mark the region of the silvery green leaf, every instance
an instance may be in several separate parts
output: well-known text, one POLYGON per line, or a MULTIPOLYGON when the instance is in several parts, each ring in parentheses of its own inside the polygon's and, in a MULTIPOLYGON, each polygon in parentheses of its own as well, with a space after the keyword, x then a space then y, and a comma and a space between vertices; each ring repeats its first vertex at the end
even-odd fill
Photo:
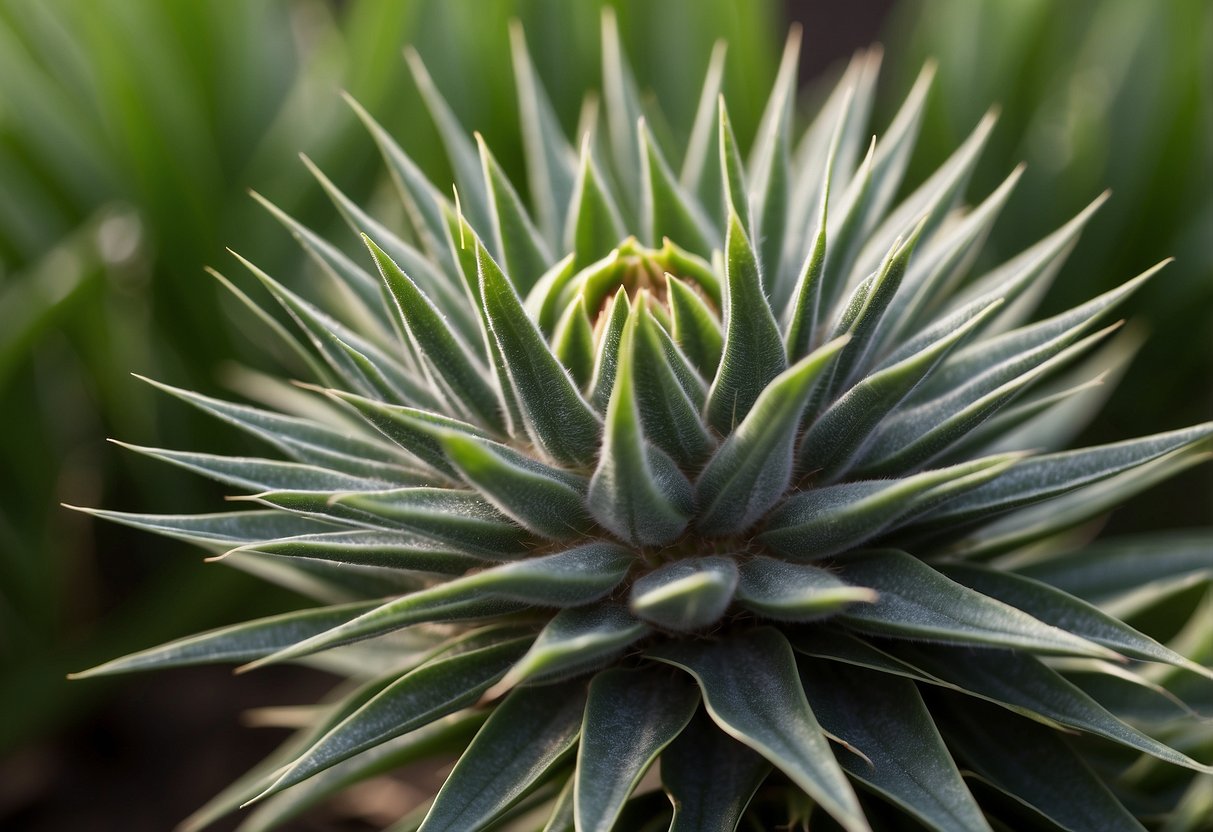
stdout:
POLYGON ((605 412, 614 386, 622 339, 630 312, 630 302, 625 289, 621 287, 615 295, 598 339, 592 376, 588 386, 590 393, 590 401, 599 412, 605 412))
POLYGON ((276 615, 219 628, 127 655, 82 672, 72 674, 72 678, 83 678, 156 668, 174 667, 229 662, 245 662, 262 657, 345 623, 378 606, 381 601, 372 601, 313 608, 276 615))
POLYGON ((698 203, 683 193, 668 163, 657 146, 645 122, 641 120, 638 129, 638 143, 641 150, 640 163, 641 193, 641 224, 643 241, 653 247, 664 238, 675 239, 691 251, 702 256, 708 256, 719 244, 716 230, 704 214, 698 203))
POLYGON ((597 455, 601 424, 598 415, 581 395, 576 385, 549 349, 546 340, 526 312, 514 288, 482 247, 478 246, 477 253, 483 302, 528 434, 544 452, 559 462, 580 466, 591 465, 597 455))
POLYGON ((1118 658, 1118 654, 1079 635, 1045 623, 1016 608, 962 586, 910 555, 892 550, 856 553, 841 560, 842 577, 852 584, 871 588, 880 595, 874 603, 853 606, 840 614, 839 621, 859 632, 957 644, 996 646, 1047 654, 1118 658))
MULTIPOLYGON (((440 544, 422 536, 404 532, 359 529, 295 535, 267 535, 239 546, 238 551, 256 552, 288 558, 301 558, 330 561, 338 563, 454 575, 458 575, 484 564, 484 559, 477 553, 470 553, 457 546, 440 544)), ((292 517, 281 512, 275 512, 278 517, 292 517)))
POLYGON ((672 273, 695 285, 717 309, 723 308, 723 289, 720 275, 726 270, 716 262, 720 252, 714 252, 710 261, 696 255, 679 246, 675 241, 667 238, 662 241, 662 246, 653 259, 667 273, 672 273))
POLYGON ((564 540, 584 534, 591 523, 585 504, 585 480, 540 463, 505 445, 460 433, 450 432, 441 437, 442 448, 462 478, 478 490, 489 502, 529 531, 551 540, 564 540))
POLYGON ((713 47, 697 106, 680 173, 679 182, 685 192, 699 199, 714 221, 723 220, 719 212, 723 206, 715 205, 721 192, 721 180, 716 162, 718 145, 718 135, 716 127, 716 117, 724 73, 727 44, 724 40, 718 40, 713 47))
POLYGON ((468 746, 441 788, 419 832, 462 832, 483 827, 498 817, 539 782, 544 775, 570 753, 577 741, 586 700, 585 684, 570 682, 515 691, 494 709, 487 722, 468 746))
POLYGON ((866 760, 845 751, 838 755, 842 766, 852 777, 872 787, 931 829, 943 832, 991 832, 984 815, 968 789, 913 681, 869 670, 816 661, 800 669, 805 690, 824 729, 863 752, 866 760))
POLYGON ((600 667, 618 658, 623 651, 650 632, 650 627, 629 614, 625 608, 613 601, 564 609, 552 617, 524 656, 516 662, 502 681, 489 695, 509 690, 523 683, 533 681, 544 682, 581 674, 600 667))
POLYGON ((442 315, 425 294, 374 241, 364 235, 363 239, 375 260, 381 276, 394 302, 394 307, 416 351, 442 371, 431 375, 433 382, 458 403, 459 408, 477 422, 499 432, 503 427, 498 397, 486 377, 485 372, 466 345, 451 329, 442 315))
POLYGON ((680 667, 695 677, 702 690, 707 712, 722 730, 759 753, 789 777, 848 832, 869 832, 870 828, 851 787, 838 764, 806 698, 798 674, 794 656, 785 638, 777 630, 763 628, 731 636, 711 644, 697 641, 671 641, 649 649, 648 656, 680 667))
POLYGON ((1105 784, 1057 733, 1027 720, 1008 720, 994 709, 967 705, 963 708, 947 709, 944 722, 947 741, 962 757, 965 764, 1013 800, 1032 808, 1067 832, 1144 832, 1145 827, 1121 804, 1105 784), (987 753, 992 746, 1000 749, 998 754, 987 753))
POLYGON ((1205 528, 1185 531, 1159 532, 1143 535, 1099 541, 1086 547, 1018 568, 1019 573, 1100 606, 1138 592, 1156 582, 1188 576, 1213 576, 1213 533, 1205 528))
POLYGON ((586 389, 592 375, 596 356, 593 327, 582 295, 576 301, 569 305, 556 327, 552 337, 552 345, 553 351, 560 363, 568 369, 574 380, 582 390, 586 389))
POLYGON ((331 523, 274 510, 228 512, 204 514, 167 515, 131 513, 64 505, 69 508, 103 519, 203 546, 212 550, 224 551, 244 544, 283 537, 329 532, 339 528, 331 523))
POLYGON ((943 574, 968 587, 1023 611, 1048 624, 1061 628, 1130 657, 1147 661, 1160 662, 1187 669, 1200 674, 1213 676, 1213 671, 1203 668, 1114 617, 1078 598, 1042 582, 1004 570, 997 570, 971 564, 949 564, 940 568, 943 574))
POLYGON ((343 93, 344 98, 375 141, 415 231, 428 255, 436 261, 450 280, 457 281, 460 272, 448 244, 448 228, 444 216, 447 200, 388 132, 349 93, 343 93))
POLYGON ((818 380, 847 345, 845 335, 819 348, 776 377, 761 393, 749 412, 711 459, 696 482, 697 526, 704 534, 720 535, 741 532, 766 513, 787 490, 792 478, 794 457, 793 450, 804 409, 818 380))
POLYGON ((573 266, 578 269, 586 267, 609 254, 625 236, 624 224, 614 198, 594 159, 588 134, 582 144, 579 168, 569 205, 569 212, 565 222, 564 239, 565 249, 574 253, 573 266))
POLYGON ((356 299, 355 304, 359 318, 386 334, 390 322, 385 313, 380 284, 373 275, 355 263, 338 248, 319 234, 305 226, 260 194, 254 191, 251 195, 287 229, 305 251, 336 284, 345 288, 347 302, 349 293, 356 299))
POLYGON ((671 335, 672 321, 669 310, 663 303, 646 303, 642 330, 650 336, 653 344, 659 351, 663 361, 670 369, 676 382, 697 408, 701 409, 706 401, 708 386, 707 382, 676 343, 671 335))
MULTIPOLYGON (((466 295, 452 279, 433 263, 427 256, 367 214, 357 203, 342 192, 305 156, 303 161, 331 198, 353 232, 361 238, 371 237, 393 262, 397 263, 409 276, 445 314, 453 327, 470 339, 477 334, 476 311, 466 295)), ((375 308, 382 309, 384 305, 381 294, 375 308)))
POLYGON ((821 192, 817 229, 808 248, 785 310, 785 339, 788 361, 794 361, 808 354, 817 334, 822 287, 821 282, 827 249, 828 204, 836 147, 832 145, 825 172, 821 192))
MULTIPOLYGON (((279 490, 328 492, 341 491, 379 491, 391 485, 393 481, 346 475, 322 466, 250 457, 235 457, 143 447, 110 440, 123 448, 182 467, 229 485, 255 492, 279 490)), ((414 474, 402 471, 392 477, 396 485, 416 484, 422 481, 414 474)))
POLYGON ((735 832, 750 800, 769 772, 770 766, 763 757, 718 728, 701 709, 661 755, 661 772, 662 784, 674 805, 674 818, 668 832, 735 832))
POLYGON ((748 236, 754 237, 753 216, 745 170, 723 96, 721 96, 717 105, 717 145, 719 156, 719 174, 722 186, 724 199, 724 214, 726 218, 734 212, 739 217, 748 236))
POLYGON ((565 207, 571 202, 577 164, 575 152, 566 139, 550 100, 533 66, 521 25, 514 21, 510 25, 511 53, 520 113, 520 125, 530 192, 540 226, 549 245, 556 246, 559 242, 565 207))
POLYGON ((239 827, 239 832, 270 832, 281 827, 283 823, 333 795, 358 783, 419 761, 442 760, 460 752, 483 722, 484 714, 464 711, 392 740, 323 771, 292 789, 273 796, 258 804, 239 827))
POLYGON ((410 45, 405 48, 404 54, 413 78, 442 141, 466 210, 474 227, 484 229, 492 228, 489 199, 481 171, 480 161, 474 144, 434 82, 417 51, 410 45))
POLYGON ((1198 445, 1213 436, 1213 421, 1196 426, 1136 439, 1026 459, 996 481, 975 489, 932 511, 926 518, 926 524, 946 523, 953 525, 978 519, 1006 510, 1043 500, 1126 471, 1182 449, 1198 445))
POLYGON ((552 263, 554 259, 545 242, 531 220, 516 191, 495 159, 480 134, 476 134, 491 216, 494 221, 490 226, 506 272, 521 294, 525 295, 552 263))
POLYGON ((553 265, 535 284, 525 298, 524 305, 530 315, 537 322, 544 333, 550 335, 559 324, 561 318, 567 311, 565 292, 570 282, 579 275, 574 263, 575 255, 570 253, 553 265))
POLYGON ((707 377, 714 377, 719 366, 723 342, 720 322, 701 296, 685 282, 672 275, 666 274, 667 298, 669 304, 672 327, 672 337, 682 351, 700 373, 707 377))
POLYGON ((610 832, 622 808, 653 761, 687 725, 699 705, 699 693, 691 684, 671 684, 669 668, 647 667, 633 670, 611 669, 597 674, 591 682, 581 733, 575 778, 575 807, 577 828, 583 832, 610 832))
POLYGON ((966 491, 998 477, 1020 460, 1015 454, 989 457, 896 480, 859 481, 810 489, 795 493, 773 511, 757 539, 781 554, 797 560, 820 559, 856 546, 906 522, 933 506, 947 501, 966 491))
POLYGON ((629 315, 619 347, 614 383, 606 413, 606 428, 599 463, 590 483, 588 503, 591 514, 601 525, 622 539, 637 545, 660 545, 674 540, 685 529, 692 510, 692 491, 690 483, 668 456, 647 444, 641 425, 633 381, 636 331, 639 324, 638 315, 629 315))
MULTIPOLYGON (((930 325, 930 315, 952 293, 956 283, 964 277, 1023 173, 1024 167, 1019 165, 982 203, 951 225, 942 229, 925 244, 907 270, 897 301, 888 312, 888 324, 882 330, 879 341, 880 349, 897 347, 898 354, 907 354, 908 344, 921 338, 922 334, 906 337, 930 325)), ((983 308, 1003 298, 991 292, 957 308, 983 308)))
POLYGON ((739 563, 740 578, 735 596, 740 605, 763 617, 781 621, 803 622, 831 616, 855 603, 873 603, 879 596, 872 589, 847 583, 828 570, 807 564, 795 564, 761 555, 739 563))
POLYGON ((764 293, 757 260, 736 213, 731 211, 726 246, 726 278, 725 329, 722 359, 708 394, 706 417, 709 424, 726 434, 745 417, 760 394, 774 378, 787 368, 782 337, 764 293))
POLYGON ((458 478, 458 474, 448 461, 438 438, 440 434, 452 431, 487 439, 487 435, 481 428, 463 421, 426 410, 384 403, 373 399, 342 391, 327 391, 335 399, 347 405, 357 414, 394 443, 431 468, 453 478, 458 478))
POLYGON ((502 614, 532 607, 570 607, 588 604, 605 596, 622 580, 631 562, 631 552, 612 543, 588 544, 554 554, 515 561, 433 586, 384 603, 352 620, 296 644, 256 664, 280 661, 391 632, 418 623, 477 618, 502 614))
POLYGON ((782 260, 785 232, 789 215, 789 203, 791 187, 790 148, 801 40, 801 29, 794 25, 789 31, 776 78, 758 127, 747 170, 750 185, 749 200, 753 213, 752 237, 759 242, 760 260, 765 289, 776 297, 776 304, 782 304, 791 288, 782 281, 782 260))
POLYGON ((699 558, 683 558, 661 566, 637 579, 632 585, 629 597, 629 609, 638 617, 661 628, 678 632, 701 630, 718 622, 732 601, 738 582, 738 571, 735 561, 730 557, 710 556, 699 558))
POLYGON ((634 353, 630 362, 636 401, 645 437, 668 454, 683 470, 693 470, 701 465, 714 448, 715 442, 699 415, 703 391, 701 382, 672 343, 668 343, 668 337, 651 315, 647 298, 643 294, 638 296, 631 314, 637 318, 631 344, 634 353), (699 396, 695 398, 688 394, 688 387, 699 396))
POLYGON ((634 175, 641 166, 641 150, 637 141, 636 126, 642 114, 636 82, 624 53, 614 9, 605 5, 602 9, 602 78, 607 125, 615 169, 629 203, 629 211, 634 216, 639 214, 639 182, 634 175))
POLYGON ((394 477, 413 473, 402 456, 392 459, 396 455, 390 447, 371 438, 362 436, 312 420, 218 399, 135 375, 141 380, 265 441, 299 462, 325 466, 351 476, 389 480, 394 477))
POLYGON ((1053 726, 1059 725, 1083 731, 1187 769, 1207 773, 1213 772, 1213 767, 1198 762, 1120 720, 1055 671, 1033 656, 1021 651, 969 650, 965 651, 941 646, 900 642, 895 650, 898 655, 959 692, 989 700, 1021 714, 1053 726))
POLYGON ((960 343, 974 332, 1001 304, 998 300, 971 314, 966 309, 965 319, 938 333, 939 337, 892 364, 883 365, 857 382, 813 421, 801 442, 797 453, 800 470, 820 471, 819 476, 828 481, 840 477, 883 418, 895 409, 911 392, 960 343))
POLYGON ((522 637, 451 654, 443 654, 409 671, 385 688, 321 737, 292 763, 258 799, 264 798, 296 784, 336 764, 471 705, 494 683, 525 650, 531 639, 522 637))

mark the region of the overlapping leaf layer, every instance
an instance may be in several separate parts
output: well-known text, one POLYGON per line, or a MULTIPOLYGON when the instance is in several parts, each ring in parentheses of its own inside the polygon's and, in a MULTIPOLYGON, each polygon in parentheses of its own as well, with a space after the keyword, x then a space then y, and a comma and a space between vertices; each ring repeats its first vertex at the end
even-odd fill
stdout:
MULTIPOLYGON (((965 185, 994 122, 989 117, 936 173, 910 191, 903 179, 931 80, 927 70, 885 132, 866 145, 877 58, 860 54, 802 134, 794 131, 798 35, 791 37, 756 140, 744 161, 719 92, 724 49, 715 52, 688 145, 676 151, 644 108, 609 16, 604 27, 604 90, 572 142, 562 133, 518 32, 513 33, 529 198, 503 172, 483 139, 467 136, 414 54, 409 61, 448 150, 457 188, 449 199, 356 103, 399 191, 410 228, 390 231, 314 171, 369 252, 355 259, 267 203, 330 280, 322 308, 242 260, 283 313, 257 312, 308 374, 307 403, 291 414, 156 386, 266 441, 278 454, 249 459, 149 448, 134 449, 225 482, 252 504, 248 510, 202 515, 95 514, 201 544, 227 562, 312 593, 324 606, 225 628, 112 661, 89 674, 208 662, 317 664, 351 678, 288 745, 190 820, 190 829, 256 799, 244 829, 265 829, 346 786, 415 759, 459 758, 441 791, 397 828, 461 832, 482 828, 734 830, 747 813, 758 826, 822 819, 850 832, 915 823, 958 832, 1037 824, 1092 832, 1141 829, 1141 809, 1112 791, 1117 771, 1141 757, 1207 774, 1210 768, 1138 727, 1094 677, 1161 696, 1145 662, 1210 675, 1099 606, 1140 588, 1126 558, 1089 563, 1065 551, 1065 534, 1147 485, 1207 457, 1213 423, 1081 450, 1060 450, 1100 404, 1102 374, 1126 360, 1114 314, 1155 269, 1071 311, 1033 322, 1031 311, 1092 212, 984 274, 971 274, 982 242, 1020 173, 969 208, 965 185)), ((1213 565, 1194 548, 1192 557, 1160 558, 1150 576, 1160 587, 1213 565)))

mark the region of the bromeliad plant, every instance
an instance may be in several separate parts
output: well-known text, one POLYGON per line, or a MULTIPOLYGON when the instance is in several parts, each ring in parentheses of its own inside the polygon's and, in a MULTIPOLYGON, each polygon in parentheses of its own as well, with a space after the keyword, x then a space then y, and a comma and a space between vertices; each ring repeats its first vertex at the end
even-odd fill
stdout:
MULTIPOLYGON (((724 51, 714 54, 681 166, 649 127, 609 15, 603 40, 605 124, 588 104, 576 152, 561 131, 516 30, 514 48, 532 214, 481 138, 466 136, 414 55, 413 70, 449 152, 458 190, 449 200, 356 103, 396 182, 411 226, 405 237, 388 230, 314 171, 368 249, 378 276, 268 203, 331 280, 333 309, 325 312, 243 260, 288 315, 294 331, 233 287, 313 375, 305 394, 265 382, 265 395, 300 409, 288 414, 158 386, 273 445, 288 461, 136 448, 239 488, 256 509, 203 515, 94 514, 205 545, 227 562, 314 594, 325 605, 202 634, 104 664, 89 675, 215 661, 311 663, 349 678, 288 744, 189 821, 194 829, 247 801, 263 801, 244 827, 262 830, 347 785, 415 760, 459 756, 433 802, 395 828, 463 831, 486 828, 727 830, 795 825, 962 830, 1040 826, 1102 831, 1143 829, 1118 773, 1143 755, 1200 773, 1212 770, 1121 719, 1075 680, 1106 677, 1158 698, 1143 663, 1205 670, 1047 579, 1077 527, 1145 486, 1205 458, 1213 423, 1082 450, 1060 451, 1099 403, 1101 373, 1125 359, 1108 318, 1156 269, 1070 311, 1029 324, 1032 308, 1096 206, 1030 249, 973 280, 968 271, 1020 171, 972 209, 959 203, 993 121, 989 117, 936 173, 897 203, 929 82, 927 70, 882 138, 862 149, 877 64, 861 54, 800 138, 793 137, 798 35, 791 37, 755 143, 744 164, 719 93, 724 51)), ((1137 580, 1110 560, 1101 586, 1137 580)))

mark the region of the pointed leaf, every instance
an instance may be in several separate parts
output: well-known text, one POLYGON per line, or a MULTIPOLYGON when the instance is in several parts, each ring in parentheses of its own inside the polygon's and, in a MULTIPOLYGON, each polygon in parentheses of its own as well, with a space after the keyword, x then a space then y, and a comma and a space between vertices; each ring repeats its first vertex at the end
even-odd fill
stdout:
POLYGON ((720 432, 727 433, 746 416, 758 396, 775 377, 787 368, 781 334, 763 292, 757 261, 735 211, 730 218, 726 249, 727 301, 725 305, 725 328, 723 354, 718 371, 709 392, 706 413, 708 422, 720 432))
POLYGON ((702 87, 678 181, 688 194, 698 197, 715 218, 720 218, 709 203, 720 193, 719 178, 715 164, 713 141, 718 136, 715 127, 715 116, 723 80, 727 43, 722 39, 714 44, 702 87))
POLYGON ((719 320, 700 295, 685 282, 667 273, 666 278, 673 339, 700 373, 708 377, 714 377, 719 366, 723 342, 719 320))
POLYGON ((232 551, 247 551, 284 557, 322 560, 345 564, 378 567, 453 575, 458 575, 484 564, 484 559, 476 553, 469 553, 456 546, 440 544, 421 536, 404 532, 369 530, 352 530, 287 536, 249 542, 232 551))
POLYGON ((506 272, 521 294, 526 294, 551 264, 554 259, 526 211, 516 191, 489 150, 482 136, 476 133, 485 182, 497 251, 501 254, 506 272))
POLYGON ((875 590, 880 596, 874 603, 850 608, 839 617, 849 627, 858 631, 959 644, 998 646, 1047 654, 1118 658, 1118 654, 1071 632, 1047 624, 1022 611, 953 582, 930 566, 905 553, 886 550, 854 554, 843 561, 842 575, 849 582, 875 590))
POLYGON ((766 513, 787 490, 792 478, 794 445, 804 409, 817 380, 848 342, 845 337, 826 344, 779 375, 762 391, 751 410, 709 462, 696 484, 697 528, 706 535, 726 535, 744 530, 766 513))
POLYGON ((132 513, 78 507, 65 504, 66 508, 77 510, 102 519, 199 545, 212 550, 224 550, 247 543, 289 536, 332 531, 338 527, 330 523, 273 510, 229 512, 203 514, 167 515, 132 513))
POLYGON ((701 710, 661 755, 662 784, 674 805, 674 818, 668 832, 735 832, 750 800, 770 770, 770 766, 763 757, 719 729, 701 710))
POLYGON ((478 246, 477 253, 483 302, 528 432, 545 453, 560 462, 580 466, 590 465, 596 457, 601 427, 598 415, 582 397, 575 384, 550 350, 542 334, 527 314, 517 293, 484 249, 478 246))
POLYGON ((645 243, 653 247, 664 237, 678 240, 686 248, 702 256, 708 256, 717 245, 715 232, 697 203, 682 192, 669 165, 657 147, 645 123, 641 121, 639 129, 641 192, 641 226, 645 243))
POLYGON ((742 562, 739 567, 740 577, 736 595, 739 604, 761 616, 781 621, 805 622, 833 615, 855 603, 871 603, 877 600, 878 594, 870 588, 851 585, 826 569, 804 564, 794 564, 771 558, 759 556, 742 562))
POLYGON ((630 305, 626 290, 621 287, 615 296, 605 317, 600 313, 600 328, 593 372, 588 387, 592 404, 599 412, 605 412, 614 386, 622 339, 630 311, 630 305))
POLYGON ((577 828, 583 832, 610 832, 621 810, 648 768, 665 747, 685 728, 698 707, 700 694, 692 685, 670 685, 669 671, 651 667, 632 670, 613 669, 597 674, 591 683, 582 726, 575 779, 577 828))
POLYGON ((870 830, 850 785, 838 764, 804 694, 791 649, 783 636, 774 629, 764 628, 709 644, 687 641, 665 643, 650 649, 648 656, 678 666, 694 676, 702 689, 707 711, 722 730, 760 753, 782 771, 849 832, 870 830))
POLYGON ((637 579, 632 586, 629 599, 629 608, 637 616, 661 628, 678 632, 701 630, 718 622, 732 601, 738 582, 738 571, 734 560, 728 557, 712 556, 700 558, 684 558, 665 565, 637 579))
POLYGON ((604 257, 623 241, 625 234, 624 224, 614 199, 593 158, 589 135, 583 140, 579 169, 570 202, 564 237, 564 248, 574 253, 573 267, 577 269, 586 267, 604 257))
POLYGON ((579 296, 578 300, 569 306, 561 320, 558 324, 552 339, 552 348, 557 358, 568 370, 579 387, 585 390, 593 372, 595 357, 593 325, 589 317, 584 300, 584 296, 579 296))
POLYGON ((540 778, 567 755, 576 744, 586 701, 585 685, 575 682, 517 690, 498 706, 463 754, 441 788, 419 832, 460 832, 482 828, 500 815, 539 782, 540 778))

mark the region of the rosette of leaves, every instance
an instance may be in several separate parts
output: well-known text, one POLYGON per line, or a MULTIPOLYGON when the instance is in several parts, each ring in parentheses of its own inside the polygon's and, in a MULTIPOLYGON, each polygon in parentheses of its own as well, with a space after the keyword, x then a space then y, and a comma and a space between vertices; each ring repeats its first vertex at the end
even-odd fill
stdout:
MULTIPOLYGON (((1116 775, 1140 757, 1199 773, 1211 768, 1135 726, 1090 677, 1129 686, 1131 703, 1166 695, 1144 673, 1149 663, 1210 673, 1084 598, 1083 577, 1050 582, 1050 563, 1073 563, 1064 532, 1206 456, 1213 423, 1080 450, 1060 450, 1099 405, 1102 379, 1125 360, 1112 315, 1156 269, 1060 315, 1033 322, 1031 310, 1094 209, 982 276, 969 268, 1020 173, 966 208, 965 182, 994 123, 989 117, 939 170, 898 200, 931 76, 928 68, 880 139, 865 141, 877 59, 860 54, 802 134, 793 132, 798 33, 792 33, 754 145, 743 162, 719 89, 725 50, 713 55, 689 141, 675 153, 658 114, 646 112, 609 15, 604 22, 602 99, 590 98, 575 142, 561 133, 518 31, 513 32, 529 197, 503 174, 486 143, 465 133, 414 55, 410 63, 449 154, 457 188, 450 195, 427 180, 388 134, 356 104, 397 185, 410 228, 390 231, 314 171, 370 254, 356 259, 268 204, 337 289, 323 309, 242 260, 286 314, 280 319, 231 285, 306 369, 303 389, 267 386, 283 412, 156 386, 266 441, 278 455, 255 459, 151 448, 134 449, 231 484, 251 509, 169 517, 95 510, 96 515, 202 544, 226 562, 312 593, 322 605, 201 634, 110 662, 89 675, 206 662, 314 664, 349 678, 287 745, 193 817, 192 829, 245 802, 258 804, 243 828, 264 829, 353 783, 418 760, 458 758, 434 799, 393 828, 429 831, 498 828, 727 830, 801 824, 859 832, 870 828, 1131 830, 1144 827, 1116 775)), ((1112 558, 1085 581, 1135 582, 1130 560, 1112 558)), ((1191 559, 1159 557, 1155 577, 1192 568, 1191 559)))

